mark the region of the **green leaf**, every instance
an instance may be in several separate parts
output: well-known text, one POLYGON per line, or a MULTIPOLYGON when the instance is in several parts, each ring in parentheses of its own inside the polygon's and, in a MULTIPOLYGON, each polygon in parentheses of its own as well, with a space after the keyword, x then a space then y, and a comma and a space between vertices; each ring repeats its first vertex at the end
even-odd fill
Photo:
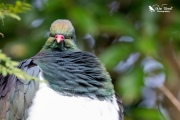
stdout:
POLYGON ((135 41, 135 43, 136 49, 145 55, 153 56, 157 55, 157 51, 158 47, 157 40, 154 38, 152 38, 148 37, 148 38, 145 36, 144 36, 140 39, 135 41))
POLYGON ((2 60, 6 58, 6 55, 5 54, 1 54, 0 52, 0 60, 2 60))
POLYGON ((127 20, 120 16, 110 16, 112 17, 108 17, 107 19, 100 19, 100 27, 101 31, 110 33, 119 35, 124 34, 122 35, 127 35, 131 36, 136 39, 138 34, 135 29, 133 25, 127 21, 127 20))
POLYGON ((13 66, 18 66, 18 62, 12 61, 11 64, 13 66))
POLYGON ((1 70, 3 76, 6 76, 7 74, 7 69, 6 71, 5 67, 0 67, 2 68, 2 72, 1 70))
POLYGON ((8 13, 10 14, 6 14, 9 16, 20 21, 21 19, 19 16, 13 13, 8 13))
POLYGON ((131 112, 133 112, 133 117, 137 119, 138 120, 164 120, 164 118, 160 112, 159 110, 155 109, 150 109, 142 108, 139 108, 135 109, 131 112))
POLYGON ((21 20, 21 19, 18 15, 18 13, 22 13, 26 11, 31 10, 31 5, 27 3, 19 1, 16 1, 15 5, 10 4, 6 4, 0 3, 0 19, 3 19, 8 16, 9 17, 13 18, 17 20, 21 20))
POLYGON ((122 75, 117 82, 116 86, 119 93, 121 93, 121 95, 123 99, 125 104, 131 104, 135 102, 140 99, 141 95, 141 91, 144 84, 143 81, 143 70, 142 68, 138 66, 139 67, 135 66, 137 67, 133 66, 135 67, 127 74, 122 75))
POLYGON ((89 11, 85 11, 84 9, 80 8, 76 7, 78 8, 73 9, 73 13, 72 11, 70 16, 72 19, 73 20, 80 25, 80 27, 79 25, 80 29, 86 33, 87 32, 92 34, 96 34, 98 33, 97 29, 98 30, 96 23, 93 17, 90 13, 89 11), (79 15, 78 16, 78 17, 75 16, 79 15), (83 23, 82 21, 83 19, 83 23))
POLYGON ((108 69, 114 68, 120 61, 126 59, 133 50, 132 46, 130 44, 126 45, 128 44, 120 44, 117 43, 113 45, 107 49, 101 54, 100 58, 107 68, 108 69))
POLYGON ((1 52, 1 49, 0 51, 0 61, 1 59, 0 64, 0 69, 1 67, 0 72, 0 74, 1 72, 3 76, 5 76, 9 74, 12 74, 23 80, 27 80, 26 79, 30 80, 34 80, 41 81, 37 78, 29 75, 23 71, 21 69, 17 68, 18 62, 12 61, 11 59, 1 52), (1 61, 5 62, 5 65, 6 66, 2 65, 1 61))

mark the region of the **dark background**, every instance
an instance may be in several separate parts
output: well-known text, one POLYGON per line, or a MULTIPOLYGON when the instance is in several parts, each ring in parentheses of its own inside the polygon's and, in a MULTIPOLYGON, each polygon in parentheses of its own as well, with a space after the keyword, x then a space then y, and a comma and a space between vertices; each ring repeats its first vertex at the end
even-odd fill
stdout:
MULTIPOLYGON (((27 0, 20 2, 25 2, 31 4, 31 10, 18 14, 22 20, 19 21, 10 17, 6 17, 0 21, 0 33, 4 33, 4 37, 0 36, 0 48, 3 52, 14 60, 19 61, 33 56, 40 50, 47 39, 49 32, 49 28, 52 22, 57 19, 69 19, 75 27, 78 47, 83 50, 92 52, 98 56, 105 65, 112 77, 115 88, 118 93, 122 98, 125 111, 125 120, 180 120, 180 107, 176 104, 172 102, 180 99, 180 54, 180 2, 177 0, 109 0, 27 0), (160 12, 150 12, 148 7, 156 4, 158 5, 167 4, 168 7, 173 9, 166 13, 160 12)), ((0 4, 15 4, 15 0, 0 0, 0 4)))

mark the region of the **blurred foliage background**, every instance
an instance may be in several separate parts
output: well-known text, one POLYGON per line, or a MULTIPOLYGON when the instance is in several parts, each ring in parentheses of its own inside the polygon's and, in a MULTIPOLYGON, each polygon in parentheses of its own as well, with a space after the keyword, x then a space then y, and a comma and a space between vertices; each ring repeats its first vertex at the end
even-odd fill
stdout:
POLYGON ((31 57, 37 53, 45 42, 49 33, 49 28, 52 22, 57 19, 69 19, 73 24, 76 30, 78 48, 91 52, 92 52, 98 56, 106 66, 112 77, 115 88, 118 94, 120 94, 124 104, 125 120, 176 120, 180 119, 180 53, 180 1, 176 0, 104 0, 31 0, 24 0, 20 1, 10 0, 0 0, 0 50, 14 60, 19 61, 31 57), (156 4, 160 6, 164 4, 169 8, 173 8, 168 12, 150 12, 148 7, 156 4))

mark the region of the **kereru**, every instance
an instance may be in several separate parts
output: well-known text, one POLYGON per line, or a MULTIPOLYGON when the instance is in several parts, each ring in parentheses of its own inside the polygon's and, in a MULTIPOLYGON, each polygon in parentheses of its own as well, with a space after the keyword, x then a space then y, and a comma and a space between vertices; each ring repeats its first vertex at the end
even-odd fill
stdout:
POLYGON ((42 81, 32 80, 24 80, 20 79, 13 75, 8 75, 4 77, 0 74, 0 120, 123 120, 123 108, 121 99, 115 94, 114 88, 109 74, 103 65, 98 58, 94 55, 90 53, 79 50, 76 45, 76 41, 75 32, 74 28, 69 20, 57 20, 52 23, 50 30, 50 34, 48 39, 43 47, 38 54, 31 58, 20 62, 18 67, 27 73, 32 76, 38 77, 42 81))

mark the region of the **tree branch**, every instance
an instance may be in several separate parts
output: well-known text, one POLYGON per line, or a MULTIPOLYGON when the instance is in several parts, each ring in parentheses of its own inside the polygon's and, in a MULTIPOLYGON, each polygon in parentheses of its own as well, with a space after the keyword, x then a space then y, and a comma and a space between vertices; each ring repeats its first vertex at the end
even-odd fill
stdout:
POLYGON ((162 91, 160 92, 163 92, 165 95, 172 103, 177 109, 180 113, 180 103, 178 99, 172 94, 166 86, 162 85, 162 86, 158 88, 162 91))

